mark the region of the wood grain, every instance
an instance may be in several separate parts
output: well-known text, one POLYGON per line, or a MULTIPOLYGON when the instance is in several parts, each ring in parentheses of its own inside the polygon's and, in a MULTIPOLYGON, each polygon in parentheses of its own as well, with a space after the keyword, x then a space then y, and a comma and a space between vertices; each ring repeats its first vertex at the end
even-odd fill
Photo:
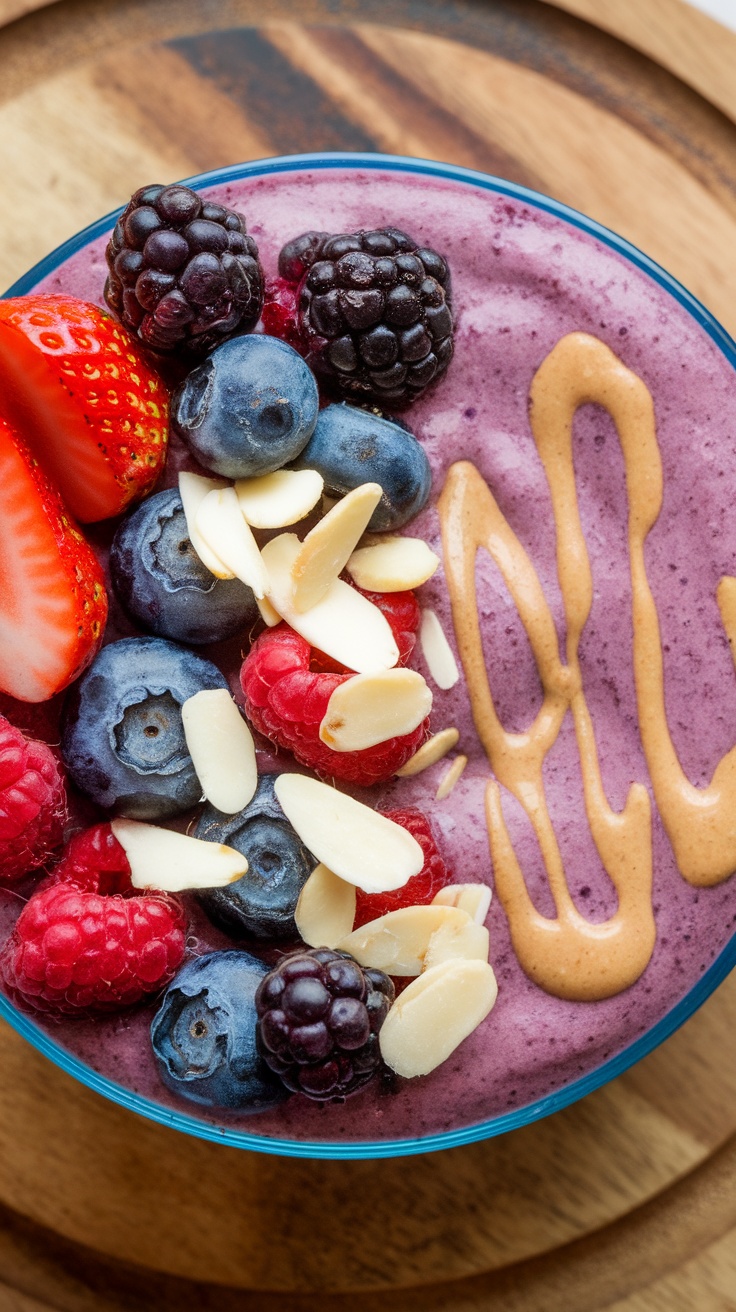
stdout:
MULTIPOLYGON (((178 1135, 105 1102, 44 1061, 5 1026, 0 1029, 0 1312, 214 1309, 223 1312, 341 1312, 349 1299, 356 1312, 475 1312, 495 1306, 507 1311, 732 1312, 736 1307, 736 976, 667 1044, 619 1080, 572 1108, 508 1137, 433 1156, 384 1162, 306 1163, 243 1153, 178 1135)), ((8 284, 53 245, 124 199, 144 179, 169 180, 236 160, 307 149, 375 149, 447 159, 537 186, 621 231, 676 273, 734 330, 736 295, 724 252, 736 250, 736 39, 674 0, 487 0, 225 0, 204 7, 198 0, 0 0, 0 162, 6 198, 0 206, 0 283, 8 284)))
POLYGON ((554 5, 591 22, 642 51, 687 83, 736 120, 736 80, 733 75, 736 64, 736 35, 702 12, 695 11, 682 0, 647 0, 646 5, 637 0, 548 0, 554 5))

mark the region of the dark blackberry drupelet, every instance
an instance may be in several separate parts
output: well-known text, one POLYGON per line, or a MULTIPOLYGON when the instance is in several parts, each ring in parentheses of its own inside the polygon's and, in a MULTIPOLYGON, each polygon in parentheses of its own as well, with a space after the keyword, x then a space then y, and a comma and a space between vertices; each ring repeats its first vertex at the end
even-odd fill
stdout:
POLYGON ((446 371, 453 353, 453 328, 449 268, 444 258, 429 247, 421 247, 408 235, 391 227, 349 234, 306 233, 284 246, 279 257, 279 273, 286 282, 299 284, 296 301, 297 325, 309 365, 345 399, 356 401, 371 400, 392 409, 407 406, 446 371))
POLYGON ((381 971, 362 968, 349 954, 324 948, 298 951, 287 956, 261 981, 255 999, 258 1020, 257 1035, 258 1049, 269 1067, 292 1092, 300 1092, 317 1101, 341 1101, 368 1083, 381 1067, 378 1034, 394 998, 394 983, 381 971))
POLYGON ((104 293, 108 305, 130 331, 137 335, 150 349, 161 354, 177 353, 190 357, 201 357, 231 335, 253 329, 262 311, 264 282, 256 242, 247 233, 244 217, 219 204, 204 200, 195 192, 183 186, 152 185, 137 190, 115 227, 105 252, 109 271, 104 293))

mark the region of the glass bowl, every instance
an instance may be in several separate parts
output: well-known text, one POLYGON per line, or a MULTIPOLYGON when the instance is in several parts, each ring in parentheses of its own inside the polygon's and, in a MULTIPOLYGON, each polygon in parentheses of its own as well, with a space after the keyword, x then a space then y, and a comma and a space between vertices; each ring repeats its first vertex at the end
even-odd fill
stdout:
MULTIPOLYGON (((463 425, 481 417, 492 429, 494 416, 483 413, 484 393, 503 388, 503 361, 513 357, 514 341, 531 342, 563 303, 569 327, 594 328, 629 353, 646 348, 655 362, 675 349, 684 368, 697 375, 703 359, 718 386, 736 391, 736 346, 707 310, 669 274, 624 239, 559 202, 502 179, 435 162, 379 155, 337 153, 278 158, 225 168, 187 180, 188 186, 211 191, 228 204, 233 188, 243 190, 248 224, 272 273, 279 242, 311 226, 343 231, 352 214, 355 227, 413 225, 425 242, 450 250, 458 318, 458 361, 468 358, 467 396, 450 396, 449 383, 442 383, 410 412, 432 455, 450 431, 457 431, 457 455, 467 454, 463 425), (493 332, 483 318, 491 303, 477 289, 493 283, 494 307, 503 305, 509 291, 501 270, 508 251, 517 260, 516 299, 506 315, 494 308, 493 332), (520 263, 513 253, 524 229, 532 234, 520 263), (279 234, 281 212, 290 216, 279 234)), ((343 1108, 294 1110, 238 1119, 206 1114, 139 1078, 135 1060, 101 1060, 96 1053, 97 1022, 45 1023, 29 1017, 0 994, 0 1014, 30 1043, 83 1084, 145 1117, 201 1138, 253 1150, 304 1157, 347 1158, 399 1156, 458 1146, 515 1129, 564 1108, 615 1077, 649 1053, 693 1014, 736 964, 736 890, 732 883, 695 891, 673 876, 667 841, 660 831, 655 840, 655 893, 661 914, 678 925, 676 936, 660 933, 650 969, 625 993, 607 1003, 561 1003, 530 984, 515 962, 501 908, 494 902, 491 915, 491 960, 500 975, 499 1003, 483 1028, 484 1040, 470 1039, 447 1064, 453 1071, 433 1113, 432 1077, 367 1100, 360 1094, 343 1108), (543 1043, 551 1045, 584 1014, 583 1031, 591 1015, 619 1016, 599 1038, 578 1036, 565 1060, 539 1059, 536 1082, 519 1056, 543 1043), (459 1089, 476 1078, 475 1102, 458 1111, 459 1089), (517 1066, 504 1049, 504 1016, 517 1066), (516 1010, 501 1011, 503 999, 518 995, 516 1010), (716 910, 719 933, 704 930, 716 910), (508 1087, 527 1079, 527 1092, 508 1087), (481 1057, 487 1064, 487 1079, 480 1079, 481 1057), (685 936, 683 916, 696 933, 685 936)), ((118 217, 119 209, 75 235, 17 281, 6 296, 61 289, 102 301, 104 239, 118 217)), ((152 1008, 138 1019, 110 1022, 121 1045, 131 1032, 141 1040, 152 1008)), ((454 837, 457 850, 482 853, 469 829, 454 837)), ((465 790, 479 786, 481 766, 471 758, 465 790)), ((600 893, 598 917, 611 912, 610 890, 600 893)), ((532 893, 544 915, 544 890, 531 879, 532 893)), ((502 490, 509 470, 498 467, 502 490)), ((444 825, 452 829, 453 802, 444 825)), ((476 858, 467 856, 471 879, 476 858)))

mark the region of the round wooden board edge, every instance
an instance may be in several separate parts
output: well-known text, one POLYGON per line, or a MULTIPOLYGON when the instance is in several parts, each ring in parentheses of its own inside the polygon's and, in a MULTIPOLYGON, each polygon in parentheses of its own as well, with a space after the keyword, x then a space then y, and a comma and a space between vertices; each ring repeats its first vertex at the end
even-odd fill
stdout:
MULTIPOLYGON (((640 0, 543 0, 547 4, 563 10, 611 34, 653 59, 694 89, 736 122, 736 79, 733 74, 736 63, 736 34, 683 0, 647 0, 643 6, 640 0)), ((0 28, 34 13, 63 4, 65 0, 0 0, 0 28)), ((303 0, 290 0, 283 16, 296 21, 303 6, 303 0)), ((253 21, 264 18, 262 5, 253 4, 253 21)), ((115 0, 98 0, 99 6, 113 4, 115 0)), ((269 11, 268 18, 272 21, 277 15, 269 11)))
POLYGON ((348 1298, 353 1312, 482 1312, 494 1306, 511 1312, 599 1312, 623 1299, 640 1294, 692 1261, 736 1226, 736 1134, 706 1161, 658 1195, 611 1224, 536 1258, 450 1282, 380 1291, 325 1294, 305 1293, 276 1293, 196 1283, 112 1260, 0 1208, 0 1263, 5 1271, 0 1281, 0 1312, 116 1312, 135 1307, 138 1312, 178 1312, 184 1305, 196 1312, 317 1312, 343 1312, 348 1298))

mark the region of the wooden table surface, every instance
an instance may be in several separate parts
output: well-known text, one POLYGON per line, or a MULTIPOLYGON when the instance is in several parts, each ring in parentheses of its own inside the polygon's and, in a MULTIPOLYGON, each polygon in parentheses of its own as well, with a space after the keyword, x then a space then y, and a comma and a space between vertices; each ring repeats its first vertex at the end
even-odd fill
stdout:
MULTIPOLYGON (((0 1312, 155 1312, 186 1308, 227 1312, 374 1312, 476 1312, 488 1308, 517 1312, 734 1312, 736 1303, 736 977, 730 978, 680 1032, 629 1073, 572 1108, 504 1138, 440 1154, 385 1162, 302 1163, 224 1149, 142 1121, 84 1089, 39 1056, 5 1025, 0 1031, 0 1312)), ((0 0, 0 284, 7 285, 59 241, 119 203, 144 180, 171 180, 230 162, 291 151, 354 148, 428 156, 496 172, 546 191, 622 232, 672 270, 736 333, 736 37, 675 0, 217 0, 0 0)))

